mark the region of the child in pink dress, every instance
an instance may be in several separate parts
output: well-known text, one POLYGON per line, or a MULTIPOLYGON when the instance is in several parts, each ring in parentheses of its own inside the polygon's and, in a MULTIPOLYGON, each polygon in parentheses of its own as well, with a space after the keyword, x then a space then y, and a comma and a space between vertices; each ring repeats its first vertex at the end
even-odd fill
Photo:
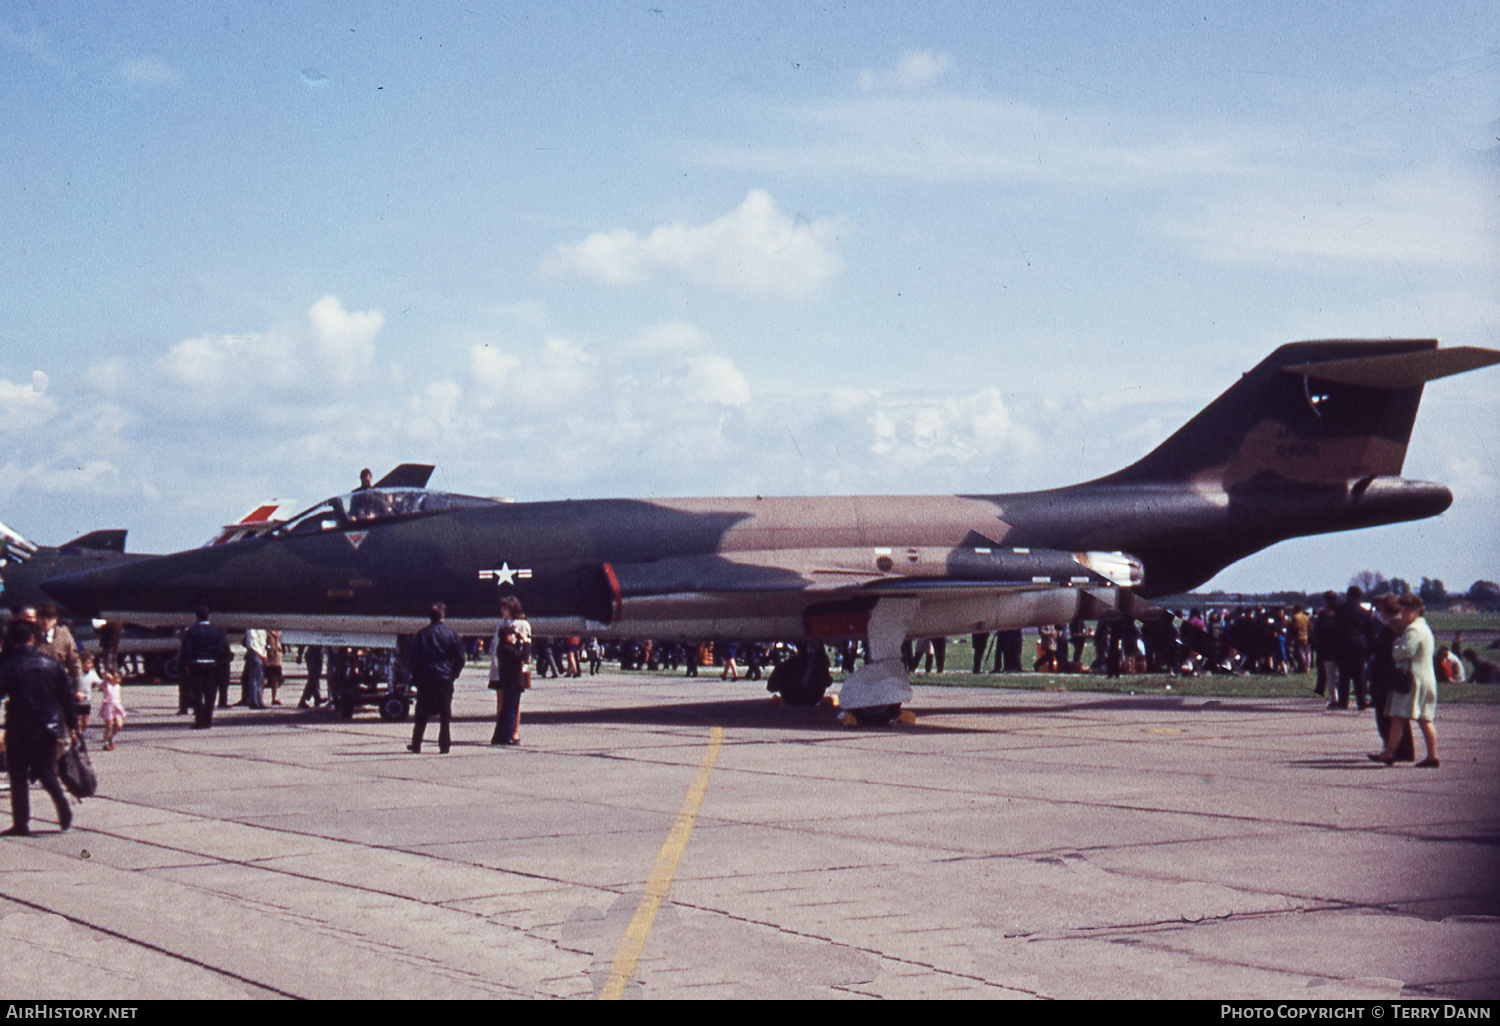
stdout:
POLYGON ((106 672, 103 678, 95 687, 104 692, 104 698, 100 708, 100 717, 103 724, 103 749, 107 751, 114 749, 114 739, 123 727, 125 715, 122 698, 122 679, 118 672, 106 672))

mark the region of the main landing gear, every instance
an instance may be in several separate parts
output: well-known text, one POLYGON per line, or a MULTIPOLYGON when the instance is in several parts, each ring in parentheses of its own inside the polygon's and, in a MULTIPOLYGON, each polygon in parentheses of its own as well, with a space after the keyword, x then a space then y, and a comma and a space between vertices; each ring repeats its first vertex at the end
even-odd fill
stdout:
POLYGON ((864 726, 884 726, 901 718, 901 705, 911 700, 912 694, 906 667, 901 658, 901 647, 917 611, 917 599, 880 598, 871 611, 868 626, 868 662, 848 677, 840 689, 839 704, 845 711, 845 721, 864 726))
MULTIPOLYGON (((900 720, 909 721, 910 714, 903 716, 902 707, 912 696, 906 668, 901 658, 901 647, 917 610, 917 600, 881 598, 871 611, 868 626, 869 661, 847 678, 840 689, 838 701, 844 722, 864 726, 884 726, 900 720)), ((787 705, 797 707, 817 706, 832 683, 828 658, 821 645, 813 645, 811 653, 799 653, 776 667, 769 677, 766 690, 780 694, 787 705)))
MULTIPOLYGON (((812 655, 799 654, 785 661, 773 670, 767 684, 767 690, 779 694, 786 705, 793 707, 810 707, 818 705, 831 685, 831 673, 826 654, 815 651, 812 655)), ((861 726, 888 726, 902 717, 902 704, 896 703, 845 709, 841 718, 848 724, 861 726)))

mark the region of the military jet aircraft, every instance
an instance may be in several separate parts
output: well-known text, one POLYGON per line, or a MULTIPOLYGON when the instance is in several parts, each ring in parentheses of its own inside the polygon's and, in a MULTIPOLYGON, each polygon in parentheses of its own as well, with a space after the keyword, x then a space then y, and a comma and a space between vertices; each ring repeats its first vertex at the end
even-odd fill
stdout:
MULTIPOLYGON (((877 722, 893 717, 912 695, 899 648, 909 638, 1005 629, 1124 614, 1138 619, 1161 614, 1145 599, 1195 588, 1240 558, 1287 538, 1406 521, 1439 514, 1453 501, 1445 486, 1399 478, 1424 383, 1500 361, 1500 352, 1473 348, 1438 349, 1437 340, 1331 340, 1283 345, 1153 451, 1129 467, 1095 481, 1046 491, 996 495, 560 501, 522 504, 406 487, 377 487, 328 499, 261 537, 46 581, 45 588, 73 608, 138 622, 187 623, 194 602, 206 598, 224 626, 336 627, 398 633, 423 627, 430 602, 447 602, 450 624, 463 633, 489 633, 500 594, 518 595, 538 633, 693 639, 866 639, 869 661, 842 684, 839 704, 877 722)), ((816 702, 830 682, 826 666, 805 655, 780 666, 770 685, 793 702, 816 702)))

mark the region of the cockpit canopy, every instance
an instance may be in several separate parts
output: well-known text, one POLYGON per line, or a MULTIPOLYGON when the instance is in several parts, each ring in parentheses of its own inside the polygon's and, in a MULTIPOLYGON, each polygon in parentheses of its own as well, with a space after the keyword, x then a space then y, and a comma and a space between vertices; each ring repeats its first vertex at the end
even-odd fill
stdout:
POLYGON ((492 505, 494 500, 416 488, 392 487, 374 487, 355 491, 329 499, 294 517, 275 531, 277 535, 296 535, 376 525, 395 520, 465 508, 478 508, 492 505))

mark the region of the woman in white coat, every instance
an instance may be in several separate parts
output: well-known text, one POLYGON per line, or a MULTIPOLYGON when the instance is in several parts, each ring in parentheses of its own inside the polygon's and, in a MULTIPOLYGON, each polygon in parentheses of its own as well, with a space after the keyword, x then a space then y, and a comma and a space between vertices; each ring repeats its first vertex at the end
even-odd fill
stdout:
POLYGON ((1437 701, 1437 682, 1434 664, 1435 639, 1424 617, 1424 604, 1418 596, 1407 595, 1400 598, 1400 622, 1405 628, 1395 644, 1393 653, 1396 670, 1409 678, 1410 686, 1405 691, 1391 691, 1387 710, 1392 722, 1385 749, 1379 753, 1371 753, 1369 759, 1389 765, 1394 762, 1396 749, 1414 721, 1420 725, 1426 745, 1427 757, 1416 765, 1423 768, 1439 767, 1433 723, 1437 701))

